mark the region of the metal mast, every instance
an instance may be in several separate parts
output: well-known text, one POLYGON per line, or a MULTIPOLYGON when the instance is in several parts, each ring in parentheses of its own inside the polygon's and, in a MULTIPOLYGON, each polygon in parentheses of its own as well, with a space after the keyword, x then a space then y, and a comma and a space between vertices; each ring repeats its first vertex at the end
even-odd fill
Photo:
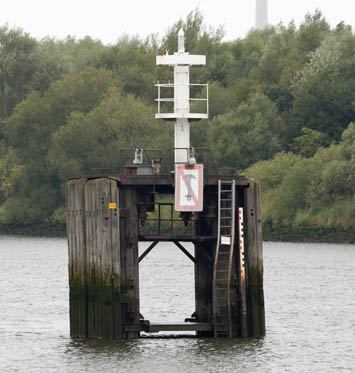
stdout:
POLYGON ((268 24, 268 0, 256 0, 256 9, 255 28, 258 29, 264 29, 268 24))
POLYGON ((156 115, 156 119, 175 120, 175 163, 188 163, 189 159, 190 139, 190 125, 189 120, 208 119, 208 92, 206 99, 198 98, 190 98, 190 86, 196 86, 207 87, 207 84, 190 84, 189 74, 190 66, 206 65, 206 56, 202 55, 191 55, 185 51, 185 39, 183 29, 178 32, 178 52, 171 55, 156 56, 156 65, 165 65, 174 67, 174 84, 155 84, 158 88, 158 112, 156 115), (191 101, 205 101, 207 105, 206 113, 190 113, 190 105, 191 101), (161 112, 161 103, 169 103, 174 102, 174 113, 161 112), (161 98, 161 90, 171 88, 174 90, 174 98, 161 98))

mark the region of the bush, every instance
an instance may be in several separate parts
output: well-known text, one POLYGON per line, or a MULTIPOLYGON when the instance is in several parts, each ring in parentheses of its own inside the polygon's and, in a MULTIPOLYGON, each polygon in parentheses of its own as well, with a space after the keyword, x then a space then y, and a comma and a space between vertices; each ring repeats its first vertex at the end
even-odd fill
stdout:
POLYGON ((50 219, 50 221, 54 224, 65 224, 66 222, 66 207, 64 206, 60 206, 55 210, 50 219))
POLYGON ((255 164, 243 172, 248 176, 256 179, 260 182, 263 189, 264 190, 272 189, 280 187, 281 184, 287 174, 290 170, 301 158, 293 153, 285 153, 283 152, 276 155, 272 160, 268 161, 260 161, 255 164))

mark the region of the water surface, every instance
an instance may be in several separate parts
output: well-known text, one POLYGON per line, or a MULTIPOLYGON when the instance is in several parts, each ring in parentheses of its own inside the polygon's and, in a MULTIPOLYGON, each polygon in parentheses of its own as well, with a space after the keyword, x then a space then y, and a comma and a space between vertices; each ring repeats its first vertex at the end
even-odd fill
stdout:
MULTIPOLYGON (((65 239, 52 239, 0 236, 1 267, 0 272, 0 372, 33 371, 40 372, 214 372, 314 372, 355 371, 355 247, 351 245, 264 243, 265 296, 266 306, 267 335, 264 339, 224 340, 185 338, 145 338, 129 341, 90 341, 71 340, 69 334, 67 260, 67 244, 65 239)), ((140 265, 141 311, 146 318, 152 321, 181 321, 194 311, 193 276, 193 267, 188 258, 173 245, 160 243, 140 265)), ((142 244, 142 251, 147 244, 142 244)))

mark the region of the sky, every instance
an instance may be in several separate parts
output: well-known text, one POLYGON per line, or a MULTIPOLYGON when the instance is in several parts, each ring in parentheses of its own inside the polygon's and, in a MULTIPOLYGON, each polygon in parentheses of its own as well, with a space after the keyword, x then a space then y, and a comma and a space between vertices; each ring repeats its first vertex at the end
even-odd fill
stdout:
MULTIPOLYGON (((225 40, 232 40, 244 37, 255 24, 255 0, 150 0, 59 0, 0 0, 0 27, 7 23, 11 27, 19 27, 38 39, 49 36, 61 39, 69 35, 79 38, 89 35, 95 39, 99 39, 106 44, 114 44, 123 34, 145 36, 154 33, 162 37, 171 25, 181 18, 185 18, 188 13, 198 7, 203 14, 206 24, 215 28, 223 24, 226 33, 225 40)), ((269 0, 269 24, 277 24, 281 21, 287 25, 292 19, 299 25, 307 12, 314 13, 315 9, 320 9, 330 24, 335 26, 342 21, 355 27, 355 0, 269 0)))

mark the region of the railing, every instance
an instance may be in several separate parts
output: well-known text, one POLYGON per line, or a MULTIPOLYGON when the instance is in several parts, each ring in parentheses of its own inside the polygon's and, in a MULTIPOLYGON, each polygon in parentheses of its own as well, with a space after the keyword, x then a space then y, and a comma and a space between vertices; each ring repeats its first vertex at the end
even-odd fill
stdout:
MULTIPOLYGON (((168 171, 163 161, 164 157, 162 151, 159 149, 143 149, 143 156, 142 163, 136 166, 152 166, 154 160, 160 160, 160 174, 167 175, 168 171)), ((122 174, 125 166, 132 165, 135 158, 136 149, 121 149, 119 154, 119 158, 118 163, 113 171, 115 173, 122 174)))
POLYGON ((209 97, 208 84, 187 84, 177 85, 172 83, 168 83, 162 84, 158 83, 154 85, 158 88, 158 98, 154 100, 158 102, 158 111, 157 115, 168 114, 167 112, 161 112, 161 103, 163 102, 170 103, 174 103, 174 112, 169 112, 175 114, 175 106, 178 101, 188 100, 189 103, 196 102, 206 102, 206 113, 188 113, 191 114, 197 114, 208 117, 209 111, 209 97), (206 88, 206 98, 193 98, 189 97, 185 98, 177 98, 173 97, 167 98, 161 98, 161 88, 174 88, 179 86, 184 86, 206 88))
MULTIPOLYGON (((162 151, 157 149, 143 149, 143 163, 136 166, 151 166, 155 158, 161 160, 160 175, 170 175, 175 169, 175 150, 186 150, 188 159, 192 155, 195 157, 197 164, 204 164, 204 175, 209 176, 218 176, 220 173, 216 166, 211 152, 209 148, 198 147, 194 149, 192 154, 192 149, 184 148, 175 148, 169 149, 164 156, 162 151)), ((132 165, 135 155, 135 149, 122 149, 120 152, 119 162, 111 173, 123 174, 124 168, 129 165, 132 165)), ((225 175, 226 175, 226 172, 220 172, 225 175)), ((229 174, 233 174, 232 170, 229 174)))
MULTIPOLYGON (((178 213, 174 209, 174 203, 170 202, 155 202, 155 212, 148 213, 147 217, 138 220, 138 232, 139 236, 150 236, 171 237, 175 236, 188 237, 195 235, 196 229, 196 220, 193 218, 187 221, 180 217, 178 213)), ((149 203, 139 203, 138 208, 144 207, 145 204, 148 205, 149 203)))
POLYGON ((183 148, 179 148, 169 149, 164 158, 164 163, 167 170, 171 172, 175 170, 175 150, 187 150, 188 159, 192 155, 195 157, 197 164, 204 164, 204 176, 214 176, 218 175, 218 171, 210 149, 206 148, 199 147, 193 149, 193 155, 191 153, 191 149, 183 148))

